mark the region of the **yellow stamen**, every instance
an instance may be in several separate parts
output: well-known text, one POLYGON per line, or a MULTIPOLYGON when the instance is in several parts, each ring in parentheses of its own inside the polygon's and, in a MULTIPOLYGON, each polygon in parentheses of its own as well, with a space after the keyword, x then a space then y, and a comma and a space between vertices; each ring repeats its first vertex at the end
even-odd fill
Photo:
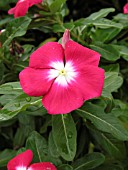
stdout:
POLYGON ((66 72, 63 68, 62 70, 60 70, 59 74, 63 76, 67 75, 66 74, 66 72))

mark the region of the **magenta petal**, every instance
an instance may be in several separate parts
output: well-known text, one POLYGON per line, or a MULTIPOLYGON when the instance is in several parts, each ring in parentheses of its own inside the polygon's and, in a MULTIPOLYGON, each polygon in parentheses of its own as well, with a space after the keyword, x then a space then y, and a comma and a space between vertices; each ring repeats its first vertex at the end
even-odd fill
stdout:
POLYGON ((56 168, 52 163, 48 162, 43 162, 41 163, 35 163, 31 165, 28 169, 29 170, 58 170, 56 168))
POLYGON ((8 170, 16 170, 21 167, 27 168, 31 162, 33 157, 33 154, 31 150, 25 150, 27 151, 23 152, 12 159, 8 162, 7 166, 8 170))
POLYGON ((30 7, 36 4, 42 3, 42 0, 29 0, 29 7, 30 7))
POLYGON ((28 10, 29 6, 29 2, 27 0, 20 2, 19 0, 18 3, 16 5, 14 15, 15 18, 23 16, 25 16, 28 10))
POLYGON ((22 71, 21 71, 19 75, 21 87, 22 87, 24 92, 30 96, 41 96, 48 92, 49 89, 53 81, 51 78, 49 81, 48 75, 49 69, 35 69, 27 67, 28 68, 26 68, 22 71))
POLYGON ((60 44, 56 42, 51 42, 47 43, 39 48, 33 53, 32 54, 30 57, 30 62, 29 66, 35 68, 51 68, 51 63, 54 62, 63 62, 64 60, 64 51, 61 44, 60 44))
POLYGON ((74 64, 79 66, 80 68, 81 64, 84 65, 89 65, 98 66, 100 58, 100 54, 97 52, 83 46, 71 40, 70 40, 66 43, 65 52, 66 62, 68 61, 72 61, 74 64))
POLYGON ((123 8, 123 12, 124 14, 128 14, 128 4, 127 2, 123 8))
POLYGON ((16 7, 12 8, 9 10, 8 9, 8 14, 14 14, 15 12, 15 8, 16 7))
POLYGON ((93 99, 91 98, 99 97, 101 95, 104 83, 104 70, 100 68, 93 66, 86 66, 86 67, 80 70, 79 75, 76 80, 77 80, 74 85, 75 87, 80 89, 81 93, 83 93, 84 97, 84 100, 93 99))
POLYGON ((79 90, 79 89, 74 86, 73 81, 69 84, 67 86, 63 86, 55 81, 51 87, 51 88, 47 94, 43 97, 42 102, 44 106, 48 111, 49 114, 65 114, 70 112, 82 106, 84 99, 83 101, 83 96, 79 90))

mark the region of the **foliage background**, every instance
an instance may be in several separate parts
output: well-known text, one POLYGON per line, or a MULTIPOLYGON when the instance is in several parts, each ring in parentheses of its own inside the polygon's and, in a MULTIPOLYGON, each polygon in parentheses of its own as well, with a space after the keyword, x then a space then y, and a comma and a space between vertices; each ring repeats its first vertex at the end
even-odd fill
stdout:
POLYGON ((8 161, 17 154, 29 148, 34 152, 34 157, 33 162, 45 161, 49 161, 55 164, 58 170, 86 170, 90 169, 97 170, 128 170, 128 116, 128 66, 128 14, 122 14, 123 8, 126 2, 125 0, 94 0, 96 1, 88 0, 66 0, 45 0, 40 10, 36 5, 29 9, 29 13, 23 17, 15 19, 7 14, 8 9, 14 6, 17 0, 0 0, 0 30, 5 29, 0 38, 2 45, 0 49, 0 108, 0 169, 4 170, 8 161), (22 69, 28 65, 30 54, 40 46, 49 41, 59 41, 63 33, 66 28, 70 29, 71 33, 71 38, 75 41, 83 45, 98 51, 101 55, 100 67, 105 68, 105 84, 101 98, 86 101, 83 107, 69 114, 52 116, 47 114, 41 103, 41 98, 30 97, 24 94, 19 84, 18 74, 22 69))

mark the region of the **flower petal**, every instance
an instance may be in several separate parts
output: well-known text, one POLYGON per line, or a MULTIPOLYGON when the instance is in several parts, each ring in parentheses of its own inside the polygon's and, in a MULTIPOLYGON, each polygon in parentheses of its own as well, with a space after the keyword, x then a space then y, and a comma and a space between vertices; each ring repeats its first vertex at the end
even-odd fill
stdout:
POLYGON ((24 170, 26 168, 27 170, 27 168, 31 162, 33 157, 33 154, 31 150, 26 150, 26 151, 21 153, 9 161, 7 165, 7 169, 10 170, 18 170, 19 169, 24 170))
POLYGON ((53 78, 49 77, 49 75, 50 69, 35 69, 27 67, 28 68, 26 68, 22 71, 21 71, 19 75, 21 87, 22 87, 24 92, 30 96, 41 96, 48 92, 48 91, 50 88, 53 81, 54 77, 53 78))
POLYGON ((30 7, 36 4, 42 3, 42 0, 29 0, 29 7, 30 7))
POLYGON ((127 2, 123 8, 123 12, 124 14, 128 14, 128 4, 127 2))
POLYGON ((65 54, 66 62, 68 61, 72 61, 72 62, 76 64, 74 65, 80 66, 78 67, 83 67, 83 65, 89 65, 98 66, 100 58, 100 54, 97 52, 83 46, 71 40, 69 40, 66 44, 65 50, 65 54), (82 63, 82 66, 81 65, 82 63))
POLYGON ((79 90, 78 88, 74 87, 73 81, 72 80, 69 84, 66 80, 64 76, 60 76, 56 78, 56 79, 52 85, 48 93, 43 97, 42 102, 45 108, 47 109, 49 114, 65 114, 70 112, 78 108, 82 105, 84 100, 83 101, 83 96, 79 90))
POLYGON ((79 71, 79 76, 76 77, 76 80, 78 80, 74 82, 74 86, 79 89, 80 92, 81 90, 81 94, 82 92, 84 96, 84 100, 93 99, 91 98, 99 97, 101 95, 104 83, 104 70, 100 68, 93 66, 86 66, 86 67, 80 70, 79 71))
POLYGON ((14 14, 16 8, 15 7, 8 10, 8 14, 14 14))
POLYGON ((31 165, 28 169, 29 170, 58 170, 56 168, 52 163, 48 162, 43 162, 41 163, 35 163, 31 165))
POLYGON ((32 54, 30 57, 30 61, 29 66, 35 68, 52 68, 52 66, 51 66, 53 62, 64 62, 64 51, 62 45, 56 42, 50 42, 48 43, 47 43, 39 48, 33 53, 32 54))
POLYGON ((18 2, 15 7, 14 17, 17 18, 18 17, 25 16, 28 10, 29 6, 29 2, 27 1, 18 1, 18 2))

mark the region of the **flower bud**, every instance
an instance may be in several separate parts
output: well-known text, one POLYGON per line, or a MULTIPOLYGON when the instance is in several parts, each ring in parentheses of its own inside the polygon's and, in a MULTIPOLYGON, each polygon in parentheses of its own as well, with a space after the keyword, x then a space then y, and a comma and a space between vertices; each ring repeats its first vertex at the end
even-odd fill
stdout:
POLYGON ((66 43, 70 40, 70 30, 66 29, 63 35, 62 40, 62 45, 65 50, 65 48, 66 43))

